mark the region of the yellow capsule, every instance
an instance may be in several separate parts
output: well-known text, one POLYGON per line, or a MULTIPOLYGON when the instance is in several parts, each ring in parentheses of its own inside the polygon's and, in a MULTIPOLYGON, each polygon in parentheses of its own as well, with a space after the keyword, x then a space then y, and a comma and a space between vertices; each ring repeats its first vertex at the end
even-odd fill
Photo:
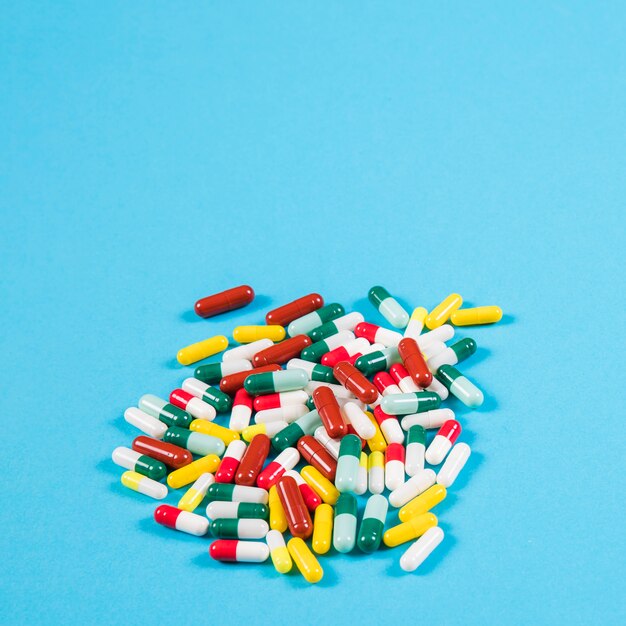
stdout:
POLYGON ((218 335, 190 345, 178 351, 177 358, 178 362, 182 365, 189 365, 203 359, 223 351, 228 347, 228 338, 222 335, 218 335))
POLYGON ((163 484, 151 479, 144 475, 134 471, 130 470, 123 473, 121 477, 121 481, 124 486, 130 489, 159 500, 165 498, 167 495, 168 491, 167 487, 163 484))
POLYGON ((386 531, 383 536, 383 542, 389 547, 393 547, 420 537, 423 534, 430 528, 436 526, 438 522, 437 517, 431 513, 426 513, 412 518, 386 531))
POLYGON ((333 519, 334 517, 333 509, 331 505, 324 503, 318 506, 315 510, 314 521, 314 528, 312 538, 312 547, 314 552, 318 554, 326 554, 330 549, 332 542, 333 519))
POLYGON ((427 512, 431 510, 436 505, 445 499, 447 492, 445 487, 439 484, 435 484, 422 493, 411 500, 399 510, 399 518, 403 523, 412 518, 427 512))
POLYGON ((318 561, 302 538, 297 537, 289 540, 287 546, 289 552, 299 570, 307 582, 312 583, 317 583, 323 578, 323 570, 318 561))
POLYGON ((374 451, 369 455, 368 460, 368 471, 375 468, 379 468, 384 470, 384 454, 379 451, 374 451))
POLYGON ((365 411, 365 413, 369 419, 375 427, 376 431, 375 436, 367 440, 367 444, 372 452, 376 451, 383 452, 387 449, 387 443, 381 431, 378 423, 371 412, 365 411))
POLYGON ((320 497, 324 503, 335 505, 339 497, 339 492, 334 485, 315 468, 307 465, 302 469, 300 473, 302 477, 320 497))
POLYGON ((255 435, 260 434, 267 434, 267 423, 262 423, 260 424, 255 424, 247 427, 242 430, 241 434, 241 438, 245 441, 249 443, 253 439, 255 435))
POLYGON ((423 324, 428 314, 427 308, 421 307, 416 307, 413 311, 410 317, 410 321, 413 320, 420 322, 423 324))
POLYGON ((269 498, 268 502, 269 506, 269 525, 272 530, 276 530, 282 533, 287 531, 288 525, 287 519, 275 485, 269 489, 269 498))
POLYGON ((501 320, 503 315, 501 308, 497 306, 484 306, 464 309, 460 309, 452 313, 450 320, 455 326, 462 326, 488 324, 495 323, 501 320))
POLYGON ((458 294, 453 293, 446 298, 432 310, 425 320, 426 327, 431 330, 443 325, 449 319, 453 312, 460 308, 463 302, 463 298, 458 294))
POLYGON ((213 436, 222 440, 226 446, 234 440, 240 439, 239 433, 237 432, 209 421, 200 419, 194 419, 189 426, 189 430, 200 433, 213 436))
POLYGON ((270 551, 270 555, 274 566, 277 571, 282 574, 288 573, 292 568, 292 559, 284 540, 282 533, 276 530, 270 530, 267 534, 265 539, 270 551))
POLYGON ((173 489, 177 489, 195 481, 204 473, 214 473, 220 464, 220 458, 214 454, 209 454, 178 469, 170 473, 167 478, 168 485, 173 489))
POLYGON ((190 488, 185 493, 179 501, 177 507, 182 510, 193 512, 200 504, 205 496, 210 485, 214 483, 215 479, 213 474, 208 472, 200 475, 190 488))
POLYGON ((251 343, 263 339, 269 339, 274 342, 280 342, 285 338, 286 334, 285 327, 278 325, 249 325, 247 326, 238 326, 233 331, 233 337, 238 343, 243 344, 251 343))

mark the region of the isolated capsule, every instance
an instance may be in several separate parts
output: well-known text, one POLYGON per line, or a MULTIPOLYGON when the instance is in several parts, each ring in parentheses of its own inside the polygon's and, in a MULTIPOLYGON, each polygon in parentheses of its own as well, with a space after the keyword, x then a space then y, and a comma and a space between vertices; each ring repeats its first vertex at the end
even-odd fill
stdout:
POLYGON ((208 472, 200 475, 197 479, 185 493, 179 501, 177 505, 179 509, 192 512, 200 505, 207 492, 209 486, 215 482, 215 478, 213 474, 208 472))
POLYGON ((214 519, 210 524, 210 530, 212 535, 217 538, 224 539, 260 539, 265 538, 269 530, 269 526, 265 520, 249 518, 235 519, 214 519))
POLYGON ((284 574, 288 573, 292 568, 292 560, 286 545, 283 535, 277 530, 270 530, 266 535, 265 539, 269 549, 272 562, 277 572, 284 574))
POLYGON ((190 414, 176 406, 152 394, 145 394, 140 399, 138 405, 141 410, 150 415, 157 418, 168 426, 173 425, 188 428, 193 418, 190 414))
POLYGON ((394 299, 384 287, 378 286, 373 286, 368 293, 368 298, 373 305, 390 324, 396 328, 405 328, 409 321, 409 316, 405 309, 394 299))
POLYGON ((297 358, 293 358, 288 361, 286 365, 286 369, 300 369, 305 371, 309 377, 310 382, 311 381, 333 383, 337 382, 335 378, 331 367, 307 361, 297 358))
POLYGON ((476 408, 482 405, 484 398, 483 393, 474 384, 451 365, 442 365, 436 372, 437 379, 446 386, 453 395, 470 408, 476 408))
POLYGON ((123 447, 117 447, 112 454, 112 459, 115 464, 129 470, 136 472, 156 481, 161 480, 167 473, 166 466, 161 462, 129 448, 123 447))
POLYGON ((237 432, 241 432, 248 427, 252 416, 253 398, 243 387, 235 392, 229 423, 229 429, 237 432))
POLYGON ((404 465, 405 457, 405 448, 400 444, 390 444, 385 451, 385 486, 391 491, 395 490, 404 483, 405 475, 404 465))
POLYGON ((412 477, 423 470, 425 461, 425 453, 426 435, 424 427, 416 424, 412 426, 408 429, 405 456, 405 471, 408 476, 412 477))
POLYGON ((187 346, 179 350, 177 354, 177 360, 182 365, 189 365, 225 350, 228 346, 228 339, 222 335, 217 335, 196 343, 187 346))
POLYGON ((347 362, 341 362, 334 366, 333 371, 335 378, 349 391, 355 395, 358 399, 366 404, 369 404, 377 400, 379 394, 374 384, 369 381, 355 366, 347 362))
POLYGON ((161 440, 168 426, 157 418, 135 407, 128 407, 124 413, 124 418, 126 422, 134 426, 151 437, 161 440))
POLYGON ((463 302, 463 298, 459 294, 453 293, 445 298, 440 304, 435 307, 425 319, 425 326, 431 330, 439 327, 444 324, 457 309, 459 309, 463 302))
POLYGON ((215 418, 216 414, 215 408, 207 403, 187 392, 182 389, 175 389, 170 394, 170 403, 187 412, 197 419, 203 419, 211 421, 215 418))
POLYGON ((123 473, 121 477, 121 482, 125 487, 148 496, 154 499, 162 499, 167 496, 168 490, 165 485, 144 475, 132 470, 130 470, 123 473))
POLYGON ((388 508, 387 499, 381 495, 371 495, 367 501, 358 534, 357 544, 360 550, 366 553, 371 553, 377 550, 382 540, 384 527, 388 508))
POLYGON ((471 451, 470 446, 464 443, 459 443, 453 446, 444 463, 437 475, 437 483, 445 487, 451 487, 469 458, 471 451))
POLYGON ((210 520, 223 519, 260 519, 267 520, 269 513, 268 505, 258 503, 223 501, 215 501, 209 503, 206 508, 206 515, 210 520))
POLYGON ((313 466, 304 466, 300 472, 301 476, 306 482, 319 496, 324 503, 332 505, 335 505, 339 496, 339 492, 333 483, 326 478, 313 466))
POLYGON ((403 522, 410 520, 412 518, 427 512, 439 503, 444 500, 447 494, 446 488, 438 484, 434 484, 406 503, 401 507, 398 513, 399 519, 403 522))
POLYGON ((283 340, 286 336, 286 332, 284 327, 279 325, 248 325, 244 326, 238 326, 233 329, 233 339, 241 344, 245 344, 252 343, 261 339, 269 339, 273 342, 278 342, 283 340))
POLYGON ((431 372, 435 372, 443 365, 455 365, 464 360, 476 352, 477 346, 475 341, 471 338, 464 338, 446 348, 432 357, 428 361, 428 366, 431 372))
POLYGON ((170 467, 177 469, 191 463, 193 459, 191 452, 172 444, 144 436, 137 436, 132 443, 132 450, 161 462, 170 467))
POLYGON ((361 443, 357 435, 347 434, 341 441, 335 481, 335 485, 339 493, 354 492, 358 477, 361 449, 361 443))
POLYGON ((454 311, 450 317, 450 321, 457 326, 479 325, 495 323, 501 320, 503 315, 501 307, 496 306, 483 306, 474 308, 459 309, 454 311))
POLYGON ((371 494, 382 494, 385 488, 384 453, 377 451, 373 451, 368 458, 368 489, 371 494))
POLYGON ((154 513, 154 518, 156 522, 169 528, 173 529, 197 536, 203 536, 208 532, 209 524, 208 520, 204 517, 166 504, 158 506, 154 513))
POLYGON ((431 513, 425 513, 412 518, 407 521, 393 527, 386 531, 383 536, 383 541, 387 547, 394 547, 423 535, 428 529, 437 526, 437 517, 431 513))
POLYGON ((427 449, 425 454, 425 458, 428 463, 432 465, 437 465, 442 462, 452 447, 462 430, 460 423, 455 420, 447 420, 441 427, 427 449))
POLYGON ((304 541, 298 537, 294 537, 288 541, 287 546, 290 554, 299 571, 308 582, 313 584, 319 582, 323 577, 323 570, 319 563, 304 541))
MULTIPOLYGON (((241 345, 226 351, 222 356, 224 370, 221 377, 248 370, 251 368, 239 368, 234 371, 227 371, 226 368, 230 369, 235 366, 230 365, 244 360, 251 363, 255 355, 265 349, 273 346, 274 342, 271 339, 265 338, 250 343, 241 345)), ((210 368, 211 364, 199 367, 210 368)), ((204 382, 216 382, 207 380, 204 382)), ((202 380, 203 378, 196 376, 202 380)))
POLYGON ((375 351, 370 353, 364 354, 355 361, 355 367, 367 376, 372 375, 378 372, 389 369, 392 364, 400 362, 400 358, 397 347, 390 347, 375 351))
POLYGON ((323 340, 344 330, 353 331, 358 324, 364 321, 363 315, 357 312, 352 312, 325 323, 315 328, 308 333, 307 333, 314 343, 323 340))
POLYGON ((252 395, 273 394, 279 392, 284 392, 303 389, 308 384, 309 380, 308 376, 305 371, 296 369, 256 374, 253 371, 250 375, 244 382, 244 387, 248 393, 252 395))
POLYGON ((213 542, 209 548, 209 554, 214 560, 226 562, 242 562, 261 563, 267 560, 270 554, 269 546, 264 542, 258 541, 245 541, 234 539, 220 539, 213 542))
POLYGON ((410 337, 414 339, 418 338, 423 330, 424 322, 429 312, 423 307, 417 307, 412 312, 407 326, 404 332, 404 337, 410 337))
POLYGON ((196 460, 189 464, 170 473, 167 478, 168 485, 173 489, 178 489, 191 483, 198 479, 202 473, 214 473, 219 465, 220 461, 219 457, 213 453, 196 460))
POLYGON ((356 337, 364 338, 368 340, 371 344, 376 343, 382 344, 386 347, 396 347, 403 337, 401 333, 387 329, 377 325, 366 322, 362 322, 355 327, 354 333, 356 337))
POLYGON ((419 495, 435 484, 436 476, 434 471, 430 469, 424 469, 396 488, 389 494, 389 503, 396 508, 400 508, 411 500, 419 495))
POLYGON ((421 392, 407 393, 383 397, 380 404, 382 410, 386 413, 393 415, 402 415, 422 412, 437 409, 441 403, 440 397, 435 393, 424 391, 421 392))
POLYGON ((431 372, 415 340, 411 338, 403 338, 398 345, 398 351, 403 363, 411 377, 418 387, 425 388, 431 384, 433 377, 431 372))
POLYGON ((182 388, 186 391, 214 407, 217 412, 226 412, 230 410, 232 406, 232 399, 226 393, 215 387, 208 385, 197 379, 191 377, 183 380, 182 388))
POLYGON ((300 334, 292 337, 270 347, 264 349, 254 355, 252 361, 255 368, 259 368, 266 365, 275 364, 281 365, 293 358, 299 357, 302 351, 308 346, 312 344, 311 338, 304 334, 300 334))
POLYGON ((355 497, 349 493, 342 493, 339 497, 335 509, 335 513, 333 525, 333 546, 338 552, 345 553, 349 552, 354 548, 356 541, 357 519, 357 503, 355 497))
POLYGON ((281 451, 289 447, 294 447, 302 436, 311 434, 322 424, 317 410, 313 410, 289 425, 276 434, 272 439, 272 445, 276 450, 281 451))
POLYGON ((400 566, 403 571, 410 572, 416 570, 441 542, 444 537, 444 532, 440 527, 436 526, 429 529, 405 551, 400 560, 400 566))
POLYGON ((207 492, 207 496, 212 500, 238 502, 246 502, 260 504, 268 504, 268 492, 260 488, 216 482, 210 486, 207 492))
POLYGON ((218 383, 225 376, 240 372, 252 370, 252 364, 250 360, 246 359, 231 359, 220 362, 201 365, 196 368, 194 372, 194 377, 208 384, 218 383))
POLYGON ((241 460, 235 476, 235 483, 238 485, 251 486, 255 485, 257 477, 261 471, 266 460, 269 454, 271 443, 269 437, 263 434, 258 434, 252 440, 245 451, 241 460))
POLYGON ((255 296, 254 290, 249 285, 242 285, 199 299, 195 304, 194 309, 197 315, 206 318, 243 307, 252 302, 255 296))
POLYGON ((193 420, 189 426, 189 430, 220 439, 227 445, 233 441, 240 438, 238 433, 225 427, 219 425, 215 423, 204 420, 193 420))
POLYGON ((168 429, 162 440, 184 448, 188 450, 193 454, 205 456, 211 454, 215 454, 221 456, 225 450, 225 443, 219 438, 186 429, 172 426, 168 429))
POLYGON ((293 337, 297 335, 306 334, 325 323, 336 319, 344 315, 345 311, 343 306, 337 303, 331 303, 298 318, 290 322, 287 329, 289 336, 293 337))
POLYGON ((297 299, 270 311, 266 315, 266 323, 286 326, 292 321, 316 310, 324 306, 324 298, 319 294, 315 293, 311 293, 297 299))
POLYGON ((417 425, 421 426, 426 430, 439 428, 447 421, 456 417, 452 409, 442 408, 419 413, 406 415, 402 418, 401 423, 403 430, 408 431, 412 426, 417 425))

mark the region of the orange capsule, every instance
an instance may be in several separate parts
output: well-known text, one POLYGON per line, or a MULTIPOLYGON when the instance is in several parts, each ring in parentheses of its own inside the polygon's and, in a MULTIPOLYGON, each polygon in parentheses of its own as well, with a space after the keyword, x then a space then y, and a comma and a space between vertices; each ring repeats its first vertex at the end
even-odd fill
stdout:
POLYGON ((307 508, 300 490, 294 478, 287 476, 283 476, 276 485, 277 492, 285 513, 290 531, 293 536, 305 539, 310 537, 313 531, 313 523, 308 508, 307 508))
POLYGON ((266 315, 266 324, 273 325, 287 326, 292 321, 316 310, 320 308, 324 305, 324 299, 320 294, 312 293, 270 311, 266 315))
POLYGON ((371 404, 377 400, 379 393, 375 385, 371 382, 353 365, 346 361, 342 361, 334 366, 333 371, 334 376, 342 385, 356 396, 360 400, 366 404, 371 404))
POLYGON ((297 335, 293 337, 258 352, 253 358, 253 363, 254 367, 259 367, 271 364, 282 364, 292 358, 298 357, 303 349, 312 344, 312 340, 306 335, 297 335))
POLYGON ((324 426, 331 438, 340 438, 348 433, 347 425, 341 413, 339 405, 333 392, 329 387, 323 386, 319 386, 313 393, 313 401, 324 426))
POLYGON ((235 484, 246 486, 255 486, 256 479, 263 467, 263 465, 269 454, 271 444, 271 440, 264 433, 255 435, 245 451, 241 460, 235 476, 235 484))
POLYGON ((206 318, 243 307, 252 302, 255 296, 254 290, 249 285, 242 285, 237 287, 226 290, 216 294, 199 299, 195 304, 195 312, 201 317, 206 318))
POLYGON ((313 466, 323 475, 329 480, 334 481, 336 472, 337 462, 318 440, 308 434, 298 439, 297 448, 303 458, 313 466))
POLYGON ((406 368, 414 382, 421 388, 427 388, 432 382, 433 378, 429 368, 414 338, 406 337, 399 342, 398 347, 398 352, 406 368))

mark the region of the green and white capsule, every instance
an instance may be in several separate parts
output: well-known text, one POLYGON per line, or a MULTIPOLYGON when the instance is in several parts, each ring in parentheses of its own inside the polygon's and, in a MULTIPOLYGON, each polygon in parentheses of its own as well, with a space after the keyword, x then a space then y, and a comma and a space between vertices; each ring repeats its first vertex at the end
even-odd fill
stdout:
POLYGON ((216 519, 210 523, 210 531, 214 537, 224 539, 260 539, 265 538, 269 530, 269 525, 265 520, 259 519, 216 519))
POLYGON ((475 386, 472 382, 463 375, 454 367, 450 365, 442 365, 435 374, 438 380, 456 397, 467 406, 472 409, 481 406, 484 400, 483 392, 475 386))
POLYGON ((309 382, 309 378, 305 370, 295 369, 266 372, 256 374, 252 374, 245 379, 244 384, 244 388, 249 394, 254 396, 298 390, 304 389, 309 382))
POLYGON ((213 500, 231 502, 245 502, 249 503, 262 504, 266 505, 268 502, 268 492, 261 488, 224 483, 214 483, 209 486, 207 493, 208 499, 213 500))
POLYGON ((416 424, 408 428, 405 456, 405 471, 408 476, 413 477, 424 469, 426 444, 426 433, 423 426, 416 424))
POLYGON ((352 434, 348 434, 341 439, 335 479, 335 486, 340 493, 355 492, 359 476, 361 449, 361 441, 359 437, 352 434))
POLYGON ((218 383, 225 376, 239 372, 252 370, 252 364, 249 360, 243 359, 234 359, 226 361, 198 366, 195 370, 194 377, 208 384, 218 383))
POLYGON ((267 520, 269 516, 269 508, 267 505, 247 502, 215 501, 208 504, 206 511, 206 515, 210 520, 225 519, 241 519, 246 518, 267 520))
POLYGON ((223 392, 218 388, 209 385, 195 378, 189 378, 183 380, 182 388, 189 393, 213 406, 217 412, 226 412, 230 410, 232 406, 232 400, 230 396, 223 392))
POLYGON ((438 408, 441 403, 441 399, 437 394, 432 392, 423 391, 417 392, 398 394, 394 394, 383 397, 380 404, 382 411, 391 415, 405 415, 433 410, 438 408))
POLYGON ((313 342, 321 341, 344 330, 353 331, 358 324, 364 321, 363 315, 357 312, 353 312, 333 320, 335 321, 328 322, 314 329, 308 333, 309 336, 313 342))
POLYGON ((378 372, 388 370, 391 365, 401 362, 397 347, 390 347, 364 354, 356 360, 355 365, 365 376, 372 375, 378 372))
POLYGON ((289 325, 287 330, 290 337, 303 334, 307 334, 321 325, 334 320, 344 315, 345 311, 344 307, 340 304, 336 303, 332 303, 294 320, 289 325))
POLYGON ((470 338, 464 338, 449 347, 445 347, 444 349, 428 359, 427 363, 431 372, 434 373, 443 365, 455 365, 464 360, 475 353, 477 349, 477 345, 474 339, 470 338))
POLYGON ((312 410, 289 425, 277 433, 272 439, 272 445, 277 451, 282 451, 289 447, 295 447, 299 439, 305 435, 312 435, 317 428, 323 424, 317 410, 312 410))
POLYGON ((402 329, 406 327, 409 322, 409 314, 389 293, 383 286, 374 286, 369 290, 368 297, 370 301, 379 312, 390 324, 396 328, 402 329))
POLYGON ((354 340, 355 336, 353 332, 347 330, 343 330, 321 341, 318 341, 303 349, 301 353, 301 359, 312 362, 318 362, 327 353, 354 340))
POLYGON ((187 428, 194 418, 187 412, 164 400, 152 394, 145 394, 140 399, 138 404, 139 409, 152 416, 157 418, 168 426, 177 426, 187 428))
POLYGON ((201 433, 177 427, 170 427, 164 435, 163 440, 167 442, 184 448, 197 455, 204 456, 211 454, 215 454, 221 457, 224 453, 225 449, 225 443, 219 438, 201 433))
POLYGON ((141 454, 129 448, 123 447, 117 447, 112 454, 112 459, 115 464, 127 470, 133 471, 148 477, 153 480, 158 481, 165 477, 167 473, 167 469, 163 463, 150 457, 141 454))
POLYGON ((360 550, 366 553, 371 553, 377 550, 382 540, 384 527, 388 508, 388 503, 385 497, 379 494, 370 496, 367 502, 359 529, 357 542, 360 550))
POLYGON ((357 504, 356 499, 351 493, 341 493, 335 507, 335 515, 333 525, 333 546, 338 552, 347 553, 351 551, 354 547, 356 542, 357 520, 357 504))
POLYGON ((337 384, 337 381, 334 376, 332 368, 301 359, 295 358, 288 361, 286 368, 287 370, 294 369, 300 369, 306 372, 310 381, 332 383, 337 384))

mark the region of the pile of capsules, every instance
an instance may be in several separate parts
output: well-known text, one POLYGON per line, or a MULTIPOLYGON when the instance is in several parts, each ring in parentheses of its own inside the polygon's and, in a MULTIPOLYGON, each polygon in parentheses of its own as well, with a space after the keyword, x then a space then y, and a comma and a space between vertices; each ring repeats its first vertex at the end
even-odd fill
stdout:
MULTIPOLYGON (((187 366, 222 352, 222 361, 200 365, 167 400, 148 394, 125 412, 125 420, 145 433, 132 441, 132 448, 118 447, 113 453, 113 462, 126 469, 121 479, 124 486, 158 500, 166 497, 169 489, 188 487, 176 506, 162 504, 153 512, 156 523, 200 537, 210 532, 215 539, 208 552, 217 561, 264 562, 270 557, 276 570, 285 575, 295 564, 308 583, 320 582, 324 573, 317 557, 332 550, 347 554, 356 547, 369 554, 383 544, 390 548, 412 542, 399 560, 402 570, 414 571, 445 537, 431 509, 442 501, 470 456, 470 446, 456 442, 462 430, 453 411, 440 405, 451 394, 472 409, 483 403, 483 393, 454 366, 476 352, 476 341, 467 337, 450 344, 457 326, 494 323, 503 317, 497 305, 462 309, 462 296, 452 294, 431 311, 417 307, 411 315, 381 286, 371 288, 368 299, 396 331, 367 322, 359 312, 346 313, 342 304, 326 304, 320 294, 309 294, 267 313, 265 325, 236 327, 232 336, 239 345, 229 350, 226 336, 215 336, 179 350, 177 360, 187 366), (398 510, 398 520, 385 530, 389 505, 398 510), (356 496, 369 494, 360 523, 356 496), (216 424, 216 417, 230 413, 227 426, 216 424), (427 446, 426 430, 439 429, 427 446), (195 512, 206 498, 206 516, 195 512)), ((245 306, 254 299, 254 289, 245 285, 203 298, 194 304, 196 313, 206 318, 245 306)))

